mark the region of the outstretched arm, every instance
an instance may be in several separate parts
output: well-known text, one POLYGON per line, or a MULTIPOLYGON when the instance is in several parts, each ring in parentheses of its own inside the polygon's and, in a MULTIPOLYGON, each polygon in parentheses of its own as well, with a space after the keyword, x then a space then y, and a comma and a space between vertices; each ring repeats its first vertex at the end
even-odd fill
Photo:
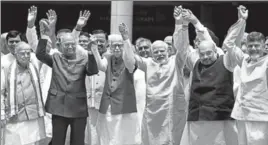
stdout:
POLYGON ((82 14, 82 11, 80 11, 79 17, 76 25, 72 32, 73 35, 77 43, 79 40, 79 36, 84 26, 86 25, 89 18, 91 14, 89 10, 85 10, 82 14))
POLYGON ((174 13, 173 13, 175 20, 175 30, 173 36, 173 40, 174 46, 177 50, 176 55, 176 60, 177 66, 181 69, 184 67, 186 59, 187 59, 187 53, 189 42, 188 30, 188 26, 189 22, 188 21, 184 21, 182 17, 183 10, 181 6, 174 8, 174 13))
POLYGON ((107 66, 108 66, 108 62, 106 58, 105 57, 101 58, 101 56, 98 50, 98 46, 96 41, 96 37, 93 35, 91 35, 90 39, 91 43, 87 46, 91 47, 90 49, 93 54, 97 64, 98 69, 104 72, 106 72, 107 66))
POLYGON ((49 36, 51 36, 51 32, 52 33, 49 27, 48 21, 47 23, 45 20, 41 20, 39 25, 40 25, 41 40, 40 38, 37 48, 36 55, 37 59, 51 67, 52 67, 53 63, 52 58, 52 56, 48 54, 47 49, 47 47, 50 47, 51 49, 52 44, 49 36))
POLYGON ((35 24, 37 13, 37 7, 33 6, 31 6, 28 10, 27 26, 26 33, 26 37, 28 41, 29 44, 34 52, 36 52, 36 50, 38 42, 38 38, 36 29, 35 24))
POLYGON ((231 27, 228 31, 228 33, 223 43, 223 49, 224 47, 227 51, 226 62, 225 64, 226 68, 231 70, 237 65, 241 66, 242 62, 244 58, 244 54, 242 51, 237 45, 241 45, 236 43, 239 42, 241 42, 241 40, 245 31, 246 24, 246 20, 248 16, 248 10, 245 9, 245 7, 241 6, 238 8, 238 21, 233 25, 231 27))
POLYGON ((119 25, 119 30, 121 34, 124 41, 124 45, 123 56, 122 55, 124 63, 126 67, 130 73, 133 73, 135 69, 135 63, 134 52, 132 48, 132 45, 129 39, 128 29, 126 25, 123 23, 119 25))

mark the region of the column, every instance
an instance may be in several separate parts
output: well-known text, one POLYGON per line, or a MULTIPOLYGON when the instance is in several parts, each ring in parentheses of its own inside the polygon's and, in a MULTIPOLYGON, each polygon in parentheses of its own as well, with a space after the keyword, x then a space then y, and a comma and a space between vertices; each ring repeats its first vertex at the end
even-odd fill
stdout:
POLYGON ((128 26, 129 30, 130 40, 132 40, 132 36, 133 18, 133 1, 111 1, 111 30, 110 28, 111 32, 109 33, 114 34, 119 34, 119 32, 118 27, 120 23, 124 23, 128 26))

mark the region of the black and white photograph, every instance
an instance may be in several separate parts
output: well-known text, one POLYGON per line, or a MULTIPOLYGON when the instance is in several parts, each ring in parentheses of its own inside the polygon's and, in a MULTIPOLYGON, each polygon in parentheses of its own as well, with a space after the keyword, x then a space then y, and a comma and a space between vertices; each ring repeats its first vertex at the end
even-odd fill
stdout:
POLYGON ((115 1, 93 1, 89 0, 79 1, 9 1, 1 0, 1 64, 0 145, 268 145, 268 1, 115 1))

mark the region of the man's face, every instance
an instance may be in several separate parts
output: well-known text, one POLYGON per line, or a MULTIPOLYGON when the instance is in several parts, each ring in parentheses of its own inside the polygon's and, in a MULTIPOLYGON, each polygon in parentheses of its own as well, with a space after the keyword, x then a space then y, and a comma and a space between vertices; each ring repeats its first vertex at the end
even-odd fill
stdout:
POLYGON ((262 57, 264 52, 265 52, 265 43, 261 41, 254 41, 250 42, 247 42, 247 50, 248 54, 252 60, 256 60, 261 57, 262 57))
POLYGON ((107 44, 106 35, 104 33, 100 33, 98 34, 94 34, 95 38, 96 36, 98 48, 100 54, 102 54, 107 51, 107 44))
POLYGON ((167 49, 163 46, 159 45, 159 46, 154 47, 152 51, 152 55, 155 61, 158 63, 162 64, 166 62, 168 58, 168 49, 167 49))
POLYGON ((20 42, 21 40, 19 36, 13 38, 9 38, 7 42, 7 43, 9 50, 11 53, 12 54, 14 55, 15 51, 15 48, 16 44, 20 42))
POLYGON ((60 45, 60 49, 61 48, 63 54, 68 57, 71 57, 76 55, 76 44, 74 39, 72 35, 68 33, 69 34, 63 35, 60 45))
POLYGON ((17 60, 20 65, 25 67, 29 64, 30 60, 31 48, 28 46, 22 46, 22 48, 15 48, 18 49, 15 55, 15 56, 17 60))
POLYGON ((205 43, 200 43, 198 47, 200 60, 202 64, 207 65, 209 65, 213 63, 217 58, 217 53, 213 47, 214 47, 212 43, 208 42, 203 42, 205 43))
POLYGON ((139 46, 137 46, 138 51, 140 56, 146 58, 150 57, 150 47, 148 43, 144 41, 140 43, 139 46))
POLYGON ((88 45, 90 41, 89 42, 89 37, 82 35, 80 36, 79 37, 79 45, 82 46, 86 51, 88 49, 88 45))
POLYGON ((111 42, 111 51, 116 58, 117 58, 121 57, 123 52, 123 48, 124 46, 122 41, 115 41, 111 42))

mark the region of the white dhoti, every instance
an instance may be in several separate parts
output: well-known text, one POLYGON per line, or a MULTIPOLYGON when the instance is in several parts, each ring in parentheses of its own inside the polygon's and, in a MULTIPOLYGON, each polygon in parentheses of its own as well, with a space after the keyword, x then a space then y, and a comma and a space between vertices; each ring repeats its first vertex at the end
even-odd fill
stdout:
POLYGON ((254 121, 239 121, 238 119, 237 123, 238 135, 238 140, 239 144, 237 145, 268 145, 268 122, 254 121))
POLYGON ((4 138, 5 140, 4 135, 5 128, 0 128, 0 145, 4 145, 4 138))
POLYGON ((238 145, 238 137, 237 133, 236 122, 231 120, 227 120, 229 121, 187 121, 187 124, 184 131, 183 137, 181 141, 181 145, 238 145))
POLYGON ((15 123, 11 123, 6 125, 5 134, 5 145, 27 145, 34 144, 39 141, 45 139, 46 137, 45 127, 44 118, 42 118, 44 117, 36 119, 22 122, 15 123))
POLYGON ((85 131, 85 143, 89 145, 99 145, 99 136, 97 134, 96 126, 98 118, 99 113, 97 109, 91 108, 87 109, 89 110, 89 117, 87 119, 87 125, 85 131))
POLYGON ((141 142, 140 127, 137 115, 137 113, 124 114, 116 115, 112 115, 110 105, 106 114, 103 114, 99 113, 97 124, 97 132, 100 138, 100 145, 131 145, 140 144, 141 142))

